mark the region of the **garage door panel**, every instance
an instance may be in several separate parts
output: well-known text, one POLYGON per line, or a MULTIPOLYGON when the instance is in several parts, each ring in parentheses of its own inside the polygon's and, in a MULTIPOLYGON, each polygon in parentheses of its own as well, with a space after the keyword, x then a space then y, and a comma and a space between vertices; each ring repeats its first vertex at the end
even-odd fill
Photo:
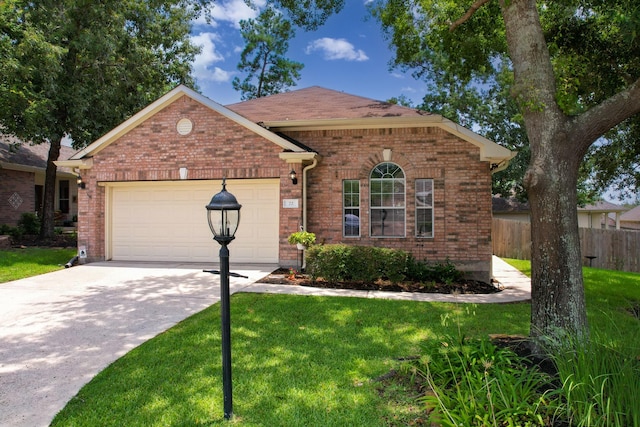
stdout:
MULTIPOLYGON (((111 238, 112 260, 217 262, 219 246, 213 239, 207 223, 205 207, 221 187, 221 183, 213 181, 180 181, 160 183, 156 182, 113 187, 111 199, 111 238)), ((234 194, 242 206, 240 226, 230 250, 232 262, 265 262, 272 263, 278 261, 279 209, 279 180, 243 180, 227 182, 227 190, 234 194)))

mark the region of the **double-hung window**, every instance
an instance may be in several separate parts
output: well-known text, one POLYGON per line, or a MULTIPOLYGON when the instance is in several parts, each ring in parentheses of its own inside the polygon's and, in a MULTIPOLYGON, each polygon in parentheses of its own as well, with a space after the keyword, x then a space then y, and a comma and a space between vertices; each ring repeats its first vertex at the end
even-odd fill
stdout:
POLYGON ((357 180, 343 180, 343 237, 360 237, 360 182, 357 180))
POLYGON ((428 238, 433 237, 433 179, 416 179, 415 184, 416 234, 417 237, 423 237, 428 238))
POLYGON ((389 162, 381 163, 374 167, 370 175, 370 235, 373 237, 405 237, 405 176, 403 171, 398 165, 389 162))

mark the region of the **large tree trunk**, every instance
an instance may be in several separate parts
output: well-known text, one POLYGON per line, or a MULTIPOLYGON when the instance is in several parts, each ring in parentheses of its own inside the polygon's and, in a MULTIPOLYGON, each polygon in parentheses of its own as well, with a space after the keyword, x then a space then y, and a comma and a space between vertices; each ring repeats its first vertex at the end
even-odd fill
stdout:
POLYGON ((40 238, 52 238, 54 234, 54 221, 56 182, 57 167, 54 162, 54 161, 58 160, 61 147, 61 137, 55 137, 50 140, 50 149, 48 155, 47 165, 45 175, 44 196, 41 223, 40 238))
POLYGON ((531 159, 524 183, 527 190, 531 207, 532 253, 532 298, 531 337, 558 337, 568 333, 581 336, 585 333, 587 326, 577 219, 577 177, 580 163, 589 144, 573 132, 574 123, 557 107, 555 79, 549 53, 541 28, 535 0, 500 0, 505 22, 508 45, 514 68, 514 95, 519 103, 525 122, 531 150, 531 159))
MULTIPOLYGON (((531 335, 538 343, 542 337, 561 337, 567 333, 580 338, 585 337, 588 329, 586 314, 577 214, 577 177, 582 154, 574 151, 556 149, 543 152, 538 151, 525 178, 531 207, 531 220, 532 254, 531 258, 532 278, 531 335), (544 170, 537 166, 544 164, 544 170)), ((561 134, 550 143, 556 147, 571 146, 570 141, 563 140, 561 134)))

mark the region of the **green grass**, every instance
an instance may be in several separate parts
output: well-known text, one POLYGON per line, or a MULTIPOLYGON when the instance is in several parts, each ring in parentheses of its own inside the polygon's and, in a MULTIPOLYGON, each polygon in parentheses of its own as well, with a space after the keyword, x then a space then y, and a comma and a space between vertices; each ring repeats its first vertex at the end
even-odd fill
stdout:
POLYGON ((16 280, 41 274, 61 269, 78 252, 74 249, 27 248, 21 249, 0 250, 0 283, 16 280))
MULTIPOLYGON (((375 379, 404 364, 397 359, 421 355, 427 342, 447 336, 485 337, 493 333, 528 335, 531 306, 527 303, 476 305, 472 304, 429 303, 351 298, 335 298, 282 295, 237 294, 232 297, 232 348, 235 426, 386 426, 420 425, 418 420, 424 417, 424 408, 417 400, 418 392, 395 382, 382 382, 375 379)), ((230 424, 223 420, 219 305, 214 305, 135 349, 108 367, 84 387, 55 418, 52 426, 213 426, 230 424)), ((638 330, 638 320, 629 315, 625 307, 640 296, 640 275, 585 268, 586 289, 589 319, 592 326, 602 331, 638 330)), ((607 337, 614 342, 624 342, 625 334, 612 333, 607 337)))
MULTIPOLYGON (((232 347, 235 424, 245 426, 354 426, 407 425, 411 412, 403 414, 399 404, 380 394, 381 382, 372 381, 397 366, 397 359, 420 354, 423 342, 447 334, 458 334, 458 325, 467 335, 484 336, 489 333, 528 333, 529 304, 483 305, 404 302, 400 301, 276 295, 237 294, 232 297, 232 347)), ((219 306, 215 305, 140 346, 110 366, 83 388, 80 392, 54 420, 53 426, 204 426, 223 425, 219 306)))

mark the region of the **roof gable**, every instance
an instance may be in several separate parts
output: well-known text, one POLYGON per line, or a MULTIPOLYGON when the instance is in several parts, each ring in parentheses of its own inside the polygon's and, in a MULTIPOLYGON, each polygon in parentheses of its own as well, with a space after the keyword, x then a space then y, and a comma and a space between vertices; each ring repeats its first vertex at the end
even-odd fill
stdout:
POLYGON ((70 160, 78 160, 95 155, 107 147, 119 138, 133 129, 146 120, 176 101, 186 96, 200 103, 214 111, 272 142, 286 150, 297 152, 301 152, 306 151, 302 147, 282 138, 274 133, 236 113, 183 85, 180 85, 157 100, 88 146, 71 157, 70 160))

